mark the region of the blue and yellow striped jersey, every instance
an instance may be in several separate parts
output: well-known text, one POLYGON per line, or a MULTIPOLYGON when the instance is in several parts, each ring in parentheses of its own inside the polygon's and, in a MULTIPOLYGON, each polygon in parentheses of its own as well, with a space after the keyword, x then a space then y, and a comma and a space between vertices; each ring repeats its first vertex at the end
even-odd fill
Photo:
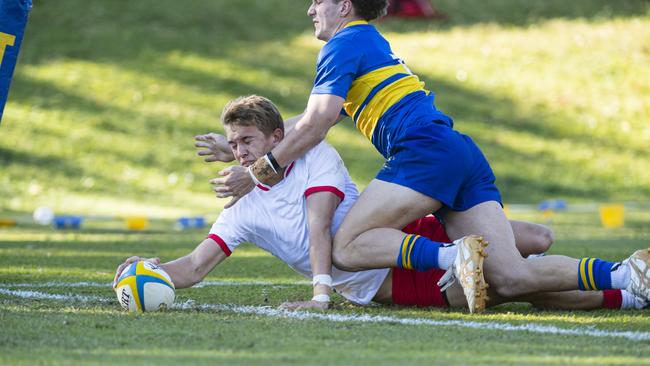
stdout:
POLYGON ((424 88, 424 83, 408 69, 404 62, 393 54, 389 44, 373 26, 364 21, 354 21, 338 32, 323 47, 318 57, 317 71, 312 94, 330 94, 337 95, 345 99, 344 110, 347 115, 351 116, 362 134, 372 141, 376 148, 387 158, 392 145, 391 141, 405 125, 423 118, 453 125, 452 119, 436 109, 433 102, 433 94, 424 88))

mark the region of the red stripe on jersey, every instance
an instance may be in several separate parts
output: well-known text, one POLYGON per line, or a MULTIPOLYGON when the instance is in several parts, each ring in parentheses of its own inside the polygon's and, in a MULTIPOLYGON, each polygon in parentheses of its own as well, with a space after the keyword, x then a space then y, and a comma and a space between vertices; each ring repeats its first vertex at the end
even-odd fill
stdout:
POLYGON ((293 162, 286 168, 285 172, 284 177, 287 177, 291 170, 293 169, 295 162, 293 162))
POLYGON ((329 192, 334 194, 339 197, 342 202, 345 198, 345 194, 335 187, 331 186, 318 186, 314 187, 311 187, 306 190, 304 194, 306 198, 312 194, 320 192, 329 192))
POLYGON ((264 186, 261 184, 257 184, 257 187, 262 190, 265 191, 269 191, 270 189, 265 186, 264 186))
POLYGON ((209 234, 207 238, 211 239, 216 242, 216 243, 223 251, 228 257, 231 256, 232 253, 222 238, 215 234, 209 234))

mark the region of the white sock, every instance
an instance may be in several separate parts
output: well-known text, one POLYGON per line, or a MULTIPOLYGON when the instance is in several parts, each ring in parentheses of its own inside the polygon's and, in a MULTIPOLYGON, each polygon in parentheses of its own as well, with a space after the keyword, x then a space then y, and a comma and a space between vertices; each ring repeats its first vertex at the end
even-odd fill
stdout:
POLYGON ((458 248, 455 244, 451 243, 446 243, 442 245, 444 246, 439 247, 438 254, 438 268, 445 270, 449 269, 452 265, 457 255, 458 248))
POLYGON ((625 290, 621 290, 622 300, 621 309, 631 309, 635 308, 635 298, 632 294, 625 290))
POLYGON ((642 309, 647 308, 648 304, 645 300, 635 296, 629 292, 625 290, 621 290, 622 300, 621 309, 642 309))
POLYGON ((612 289, 624 289, 628 287, 630 280, 630 269, 628 265, 617 263, 611 273, 611 285, 612 289))

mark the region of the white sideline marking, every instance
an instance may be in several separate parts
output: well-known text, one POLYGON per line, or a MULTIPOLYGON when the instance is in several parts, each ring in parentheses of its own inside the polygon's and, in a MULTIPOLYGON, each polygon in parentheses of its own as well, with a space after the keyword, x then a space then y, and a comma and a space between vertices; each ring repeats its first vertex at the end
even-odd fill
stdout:
MULTIPOLYGON (((34 288, 57 287, 111 287, 113 283, 87 282, 47 282, 43 283, 13 283, 2 284, 2 286, 13 288, 34 288)), ((311 285, 311 283, 306 281, 299 281, 291 283, 277 283, 265 281, 245 281, 241 282, 233 281, 203 281, 191 287, 194 288, 199 288, 211 286, 243 286, 262 285, 278 287, 283 287, 299 285, 311 285)))
POLYGON ((8 295, 13 296, 30 299, 42 299, 53 300, 68 301, 72 300, 82 302, 103 302, 105 303, 114 301, 114 300, 103 297, 96 296, 70 295, 52 294, 34 291, 11 290, 9 289, 0 288, 0 294, 8 295))
MULTIPOLYGON (((623 338, 634 341, 650 341, 650 332, 597 330, 592 327, 563 328, 533 323, 517 325, 500 322, 486 322, 455 320, 437 320, 421 318, 404 318, 391 316, 348 314, 326 314, 298 311, 294 312, 275 309, 267 306, 247 306, 227 304, 204 304, 196 305, 191 299, 184 303, 175 303, 172 308, 181 310, 190 309, 225 311, 243 314, 251 314, 272 317, 277 317, 304 320, 315 319, 336 322, 389 323, 407 325, 419 325, 453 327, 475 329, 509 331, 524 331, 541 334, 554 334, 599 337, 606 337, 623 338)), ((12 290, 0 288, 0 294, 30 299, 46 299, 66 301, 75 300, 82 302, 114 302, 117 300, 96 296, 66 295, 43 293, 44 292, 12 290)))

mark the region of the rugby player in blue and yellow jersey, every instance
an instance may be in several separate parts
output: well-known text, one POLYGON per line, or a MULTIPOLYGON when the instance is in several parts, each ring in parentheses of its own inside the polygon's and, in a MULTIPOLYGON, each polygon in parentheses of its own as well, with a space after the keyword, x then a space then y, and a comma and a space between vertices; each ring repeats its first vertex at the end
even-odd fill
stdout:
MULTIPOLYGON (((491 297, 511 298, 536 292, 580 290, 626 289, 645 300, 650 300, 650 250, 639 250, 622 263, 613 263, 593 258, 575 259, 562 256, 549 256, 526 261, 516 249, 512 230, 502 210, 501 199, 492 170, 480 150, 470 138, 454 130, 452 119, 435 108, 433 95, 391 50, 390 45, 369 22, 384 14, 388 0, 313 0, 307 13, 314 23, 316 37, 326 43, 319 54, 315 82, 305 112, 298 117, 294 128, 279 145, 244 171, 224 171, 215 182, 220 197, 233 197, 228 208, 257 184, 274 185, 282 179, 281 170, 325 138, 328 130, 347 115, 386 159, 386 163, 349 212, 334 238, 333 261, 337 267, 349 271, 392 266, 424 270, 436 267, 438 255, 443 245, 421 236, 405 235, 399 228, 434 211, 444 218, 447 232, 452 240, 477 233, 491 243, 485 261, 485 276, 491 287, 491 297), (369 252, 374 260, 367 261, 369 252)), ((484 242, 481 238, 467 241, 458 251, 456 274, 465 290, 472 311, 481 311, 487 295, 480 273, 484 242)))

